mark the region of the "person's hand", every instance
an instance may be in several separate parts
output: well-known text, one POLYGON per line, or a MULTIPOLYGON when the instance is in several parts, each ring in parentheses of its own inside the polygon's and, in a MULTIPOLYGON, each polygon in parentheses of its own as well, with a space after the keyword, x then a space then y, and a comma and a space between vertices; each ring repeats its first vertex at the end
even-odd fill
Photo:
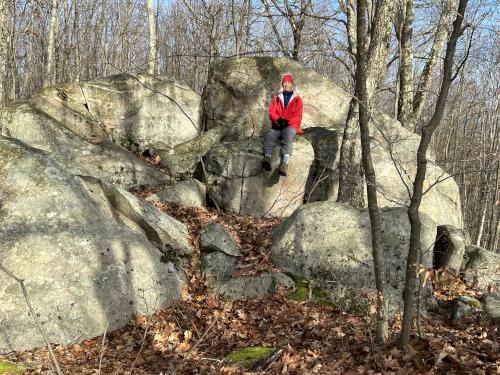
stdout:
POLYGON ((289 124, 289 120, 281 118, 280 117, 277 121, 277 125, 281 128, 284 128, 288 126, 289 124))

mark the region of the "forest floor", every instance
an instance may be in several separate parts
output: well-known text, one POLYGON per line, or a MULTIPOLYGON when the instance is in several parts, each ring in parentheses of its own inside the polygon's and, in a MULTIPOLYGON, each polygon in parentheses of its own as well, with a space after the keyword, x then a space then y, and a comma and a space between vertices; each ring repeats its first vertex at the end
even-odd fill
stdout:
MULTIPOLYGON (((210 296, 201 278, 198 240, 200 229, 208 223, 219 222, 227 227, 241 247, 243 254, 237 265, 237 275, 257 275, 262 272, 275 269, 269 257, 271 232, 282 220, 241 216, 231 213, 219 213, 214 209, 187 207, 172 203, 157 206, 188 226, 191 242, 197 250, 192 262, 189 275, 189 292, 185 300, 174 303, 151 316, 138 316, 123 328, 77 344, 65 346, 55 346, 55 353, 65 374, 225 374, 435 374, 442 373, 465 374, 500 374, 500 346, 499 327, 481 311, 475 311, 472 316, 453 323, 446 311, 423 314, 420 320, 421 336, 415 334, 405 348, 398 348, 397 340, 401 325, 401 317, 397 316, 390 322, 390 335, 387 344, 379 345, 374 340, 374 313, 360 316, 309 301, 297 301, 290 298, 285 291, 257 299, 227 301, 210 296), (236 349, 256 345, 272 348, 277 350, 271 360, 258 363, 252 370, 227 361, 226 355, 236 349)), ((23 364, 28 368, 22 374, 53 374, 47 348, 0 355, 0 366, 3 360, 23 364)), ((468 290, 459 279, 435 284, 434 293, 442 299, 451 299, 459 295, 478 296, 476 291, 468 290)))

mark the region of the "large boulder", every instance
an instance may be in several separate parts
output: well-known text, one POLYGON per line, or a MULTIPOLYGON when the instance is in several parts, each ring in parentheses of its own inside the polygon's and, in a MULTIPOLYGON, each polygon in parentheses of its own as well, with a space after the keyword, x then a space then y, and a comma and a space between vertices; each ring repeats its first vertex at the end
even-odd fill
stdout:
POLYGON ((157 185, 166 182, 170 179, 126 150, 141 152, 150 148, 158 141, 172 148, 197 136, 200 132, 199 128, 200 96, 182 84, 166 78, 159 79, 147 76, 118 75, 87 82, 66 84, 46 89, 24 101, 14 103, 3 111, 3 135, 16 138, 34 147, 50 152, 60 158, 77 166, 83 174, 88 174, 125 187, 131 187, 135 185, 157 185))
POLYGON ((209 195, 222 209, 246 215, 259 216, 288 216, 298 207, 302 204, 312 161, 314 157, 312 148, 309 142, 304 138, 299 137, 294 143, 294 149, 289 166, 287 178, 280 177, 277 172, 279 161, 279 147, 276 148, 273 155, 272 172, 264 172, 261 167, 262 155, 261 139, 249 138, 239 141, 223 142, 213 147, 206 156, 207 186, 209 195))
MULTIPOLYGON (((0 257, 2 265, 18 277, 24 279, 31 304, 53 343, 66 344, 102 334, 106 330, 111 331, 127 323, 134 313, 150 314, 171 301, 181 299, 187 280, 183 267, 192 251, 187 239, 188 233, 184 225, 123 190, 89 177, 80 177, 71 173, 63 163, 59 162, 43 151, 32 148, 16 140, 0 137, 0 257)), ((21 350, 44 345, 43 340, 28 311, 20 286, 5 273, 0 272, 0 351, 21 350)))
MULTIPOLYGON (((364 291, 375 289, 369 215, 366 209, 357 209, 344 204, 332 202, 315 202, 303 205, 290 217, 273 232, 271 252, 273 261, 282 271, 290 273, 296 277, 314 281, 329 292, 333 303, 345 308, 357 310, 366 306, 364 291)), ((382 237, 381 242, 388 286, 389 305, 392 311, 402 307, 402 294, 406 270, 406 260, 408 252, 410 228, 406 208, 386 208, 381 210, 382 237)), ((421 246, 422 252, 420 263, 426 266, 432 265, 432 245, 436 236, 436 227, 432 219, 422 216, 421 246)))
MULTIPOLYGON (((214 66, 205 93, 204 108, 207 128, 212 129, 221 127, 227 130, 225 140, 241 139, 247 136, 261 136, 269 126, 268 106, 270 101, 280 88, 282 74, 289 72, 293 74, 298 90, 304 102, 304 113, 302 127, 306 132, 305 136, 313 143, 315 158, 307 184, 306 201, 336 200, 338 188, 338 152, 349 107, 351 96, 326 78, 294 61, 283 58, 257 57, 249 57, 240 59, 226 60, 214 66), (325 128, 324 132, 314 128, 325 128)), ((373 111, 370 131, 373 163, 377 176, 379 207, 391 207, 408 205, 416 169, 416 154, 420 140, 419 136, 402 127, 399 122, 387 115, 373 111)), ((463 227, 459 189, 453 178, 435 164, 432 150, 428 151, 427 171, 424 187, 426 191, 419 211, 430 217, 440 225, 449 224, 459 228, 463 227)))
POLYGON ((281 81, 283 74, 288 72, 293 75, 296 89, 304 101, 304 108, 302 128, 315 127, 327 127, 342 129, 348 112, 350 96, 327 78, 293 60, 282 58, 260 57, 249 57, 245 58, 225 60, 213 67, 204 95, 204 112, 208 129, 223 126, 230 130, 230 137, 235 140, 250 136, 261 136, 269 123, 268 109, 270 100, 276 95, 281 88, 281 81))
MULTIPOLYGON (((402 127, 400 123, 387 115, 374 112, 370 132, 372 156, 377 179, 378 201, 380 207, 408 206, 413 188, 413 182, 416 172, 416 155, 420 141, 420 136, 402 127)), ((424 182, 424 194, 419 211, 432 219, 439 225, 449 224, 459 228, 463 228, 463 223, 459 188, 454 179, 435 163, 432 149, 429 149, 427 156, 428 160, 426 174, 424 182)))

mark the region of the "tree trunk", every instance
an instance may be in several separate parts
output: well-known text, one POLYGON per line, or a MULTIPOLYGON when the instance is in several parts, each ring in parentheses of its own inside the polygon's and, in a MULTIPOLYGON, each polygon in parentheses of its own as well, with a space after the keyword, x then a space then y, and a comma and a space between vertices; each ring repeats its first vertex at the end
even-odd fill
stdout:
POLYGON ((50 27, 49 31, 47 53, 46 52, 45 70, 43 80, 43 87, 47 87, 52 84, 53 80, 52 73, 52 63, 54 50, 56 27, 57 29, 58 0, 52 0, 51 5, 51 14, 50 27))
POLYGON ((374 264, 374 272, 378 298, 377 299, 377 314, 376 337, 379 342, 384 342, 387 337, 388 331, 386 282, 381 243, 381 225, 377 199, 376 182, 376 178, 371 155, 369 127, 368 100, 366 82, 365 39, 366 30, 365 17, 365 4, 364 0, 358 0, 357 23, 357 43, 356 66, 356 95, 359 100, 359 122, 361 138, 362 158, 366 179, 368 206, 371 227, 372 249, 374 264))
MULTIPOLYGON (((361 155, 358 123, 359 119, 359 111, 356 97, 351 100, 340 150, 339 165, 339 185, 337 201, 347 203, 359 207, 365 206, 363 183, 363 173, 361 165, 361 155)), ((367 53, 366 83, 367 87, 368 110, 372 107, 379 85, 386 73, 386 62, 389 50, 393 9, 393 5, 387 0, 381 0, 377 3, 374 13, 373 25, 370 30, 370 41, 367 53)), ((351 43, 358 39, 351 35, 353 28, 352 23, 356 22, 353 12, 353 0, 347 4, 347 29, 350 52, 357 50, 351 43)))
MULTIPOLYGON (((10 43, 12 19, 13 19, 13 1, 9 0, 4 1, 0 2, 0 112, 2 111, 5 103, 6 74, 6 70, 8 62, 8 52, 10 43)), ((0 122, 0 131, 3 125, 0 122)))
POLYGON ((422 129, 421 139, 417 153, 417 169, 415 179, 413 185, 413 191, 408 212, 411 230, 404 292, 404 312, 400 340, 400 344, 403 346, 407 344, 409 340, 413 322, 414 302, 414 295, 416 291, 416 277, 419 255, 421 244, 420 238, 421 230, 421 224, 419 214, 419 208, 421 203, 423 192, 423 185, 426 175, 426 165, 427 161, 426 154, 433 133, 439 124, 443 115, 452 79, 453 69, 453 63, 458 39, 463 33, 462 23, 464 16, 468 0, 460 0, 459 6, 456 14, 456 18, 453 25, 453 30, 449 39, 443 66, 443 77, 435 109, 431 119, 422 129))
POLYGON ((339 166, 339 186, 337 196, 337 202, 347 203, 355 207, 365 207, 363 183, 363 175, 361 155, 361 145, 359 129, 359 108, 357 98, 352 98, 350 104, 349 109, 340 149, 339 166))
POLYGON ((149 41, 148 58, 147 71, 149 75, 154 75, 156 71, 156 57, 157 55, 156 50, 157 42, 156 19, 155 14, 153 6, 153 0, 146 0, 146 5, 148 17, 149 25, 149 41))
POLYGON ((79 0, 74 0, 74 18, 73 31, 75 43, 75 79, 78 83, 80 80, 81 73, 80 64, 81 60, 80 59, 80 36, 79 25, 80 21, 79 16, 79 0))
POLYGON ((421 116, 423 107, 430 87, 432 77, 440 58, 446 39, 448 32, 448 28, 451 18, 454 13, 453 11, 456 7, 456 0, 445 0, 439 23, 436 29, 435 39, 434 40, 429 57, 425 66, 417 88, 413 102, 413 109, 415 121, 419 120, 421 116))
POLYGON ((412 42, 413 32, 413 20, 414 16, 413 7, 413 0, 403 0, 400 21, 402 23, 400 39, 401 46, 400 67, 400 74, 399 78, 400 86, 398 105, 398 119, 404 127, 412 131, 414 130, 415 122, 413 115, 413 46, 412 42))

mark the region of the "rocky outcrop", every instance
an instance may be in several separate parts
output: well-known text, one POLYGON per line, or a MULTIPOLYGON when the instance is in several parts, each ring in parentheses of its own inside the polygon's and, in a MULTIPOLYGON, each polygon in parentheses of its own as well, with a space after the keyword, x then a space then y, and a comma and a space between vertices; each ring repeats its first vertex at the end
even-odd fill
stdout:
MULTIPOLYGON (((300 164, 310 170, 305 197, 307 201, 336 200, 338 188, 338 152, 351 96, 326 78, 294 61, 283 58, 257 57, 227 60, 215 66, 205 91, 204 110, 208 129, 223 128, 227 130, 225 140, 243 139, 248 136, 256 137, 262 135, 269 126, 268 110, 269 102, 280 88, 282 75, 287 72, 292 73, 304 102, 304 113, 302 127, 306 132, 304 136, 312 143, 314 150, 314 163, 307 165, 305 161, 300 164), (315 130, 322 127, 325 131, 315 130)), ((370 131, 373 162, 377 177, 379 207, 394 207, 408 205, 412 188, 412 183, 416 170, 416 153, 420 140, 419 136, 402 127, 399 122, 384 114, 373 112, 370 131)), ((453 178, 435 164, 431 149, 428 155, 427 172, 424 188, 426 192, 419 211, 431 218, 439 225, 449 224, 459 228, 463 227, 459 189, 453 178)), ((238 191, 233 189, 229 194, 238 196, 238 191)))
POLYGON ((87 82, 66 84, 46 89, 25 101, 12 104, 3 111, 3 135, 18 139, 32 146, 49 152, 61 160, 71 164, 82 174, 90 175, 126 187, 133 187, 139 185, 158 185, 169 181, 169 178, 127 151, 141 152, 152 147, 153 143, 159 142, 172 148, 195 137, 200 133, 199 126, 200 96, 182 84, 166 78, 159 79, 147 76, 118 75, 87 82))
MULTIPOLYGON (((367 210, 361 210, 342 204, 331 202, 317 202, 306 204, 298 209, 273 232, 271 252, 273 262, 283 271, 290 273, 296 277, 318 282, 321 287, 330 292, 332 302, 344 308, 358 310, 366 305, 363 292, 374 287, 374 277, 370 230, 370 221, 367 210)), ((387 279, 389 304, 393 311, 402 306, 402 292, 405 278, 410 228, 406 210, 402 208, 381 209, 382 233, 382 246, 387 279)), ((431 249, 436 236, 436 228, 432 220, 422 215, 421 247, 423 251, 422 265, 432 265, 432 253, 426 250, 431 249)))
POLYGON ((313 149, 307 140, 303 138, 297 140, 294 145, 294 149, 286 178, 279 178, 277 171, 279 160, 279 149, 275 148, 271 172, 263 172, 261 165, 262 156, 260 139, 249 138, 239 141, 223 142, 212 148, 206 157, 207 187, 210 197, 217 202, 220 208, 245 215, 260 216, 288 216, 303 202, 310 166, 313 160, 313 149))
MULTIPOLYGON (((27 146, 16 140, 0 137, 0 258, 3 266, 24 280, 32 304, 47 332, 51 342, 64 344, 92 337, 118 328, 128 322, 134 313, 150 314, 169 302, 181 298, 186 282, 182 267, 192 250, 187 242, 187 230, 184 225, 123 190, 89 177, 80 177, 69 172, 66 165, 57 161, 47 153, 27 146)), ((26 349, 44 344, 29 313, 19 284, 0 271, 0 351, 26 349)))

